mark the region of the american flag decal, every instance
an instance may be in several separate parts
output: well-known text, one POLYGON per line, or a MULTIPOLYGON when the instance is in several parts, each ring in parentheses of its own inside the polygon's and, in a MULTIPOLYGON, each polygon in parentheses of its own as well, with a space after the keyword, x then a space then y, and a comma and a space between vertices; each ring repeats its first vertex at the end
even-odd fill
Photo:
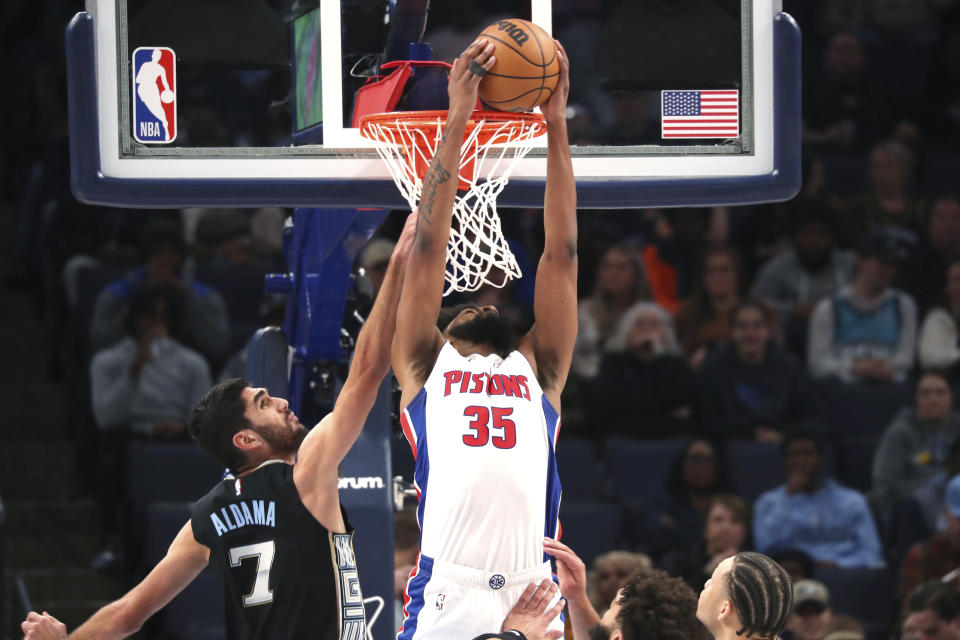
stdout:
POLYGON ((661 137, 665 139, 670 138, 734 138, 739 136, 739 90, 663 90, 661 94, 661 137))

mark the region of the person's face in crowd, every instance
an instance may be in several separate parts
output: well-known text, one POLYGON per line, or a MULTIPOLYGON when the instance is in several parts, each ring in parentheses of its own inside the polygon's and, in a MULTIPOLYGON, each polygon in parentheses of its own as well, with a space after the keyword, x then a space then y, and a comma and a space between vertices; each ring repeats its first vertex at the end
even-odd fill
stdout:
POLYGON ((726 577, 732 568, 734 558, 730 557, 720 562, 704 585, 699 597, 696 616, 699 621, 704 624, 714 637, 718 637, 718 632, 721 628, 720 617, 728 613, 728 609, 732 608, 725 586, 726 577))
POLYGON ((830 39, 825 52, 825 61, 827 70, 834 76, 842 78, 856 78, 862 70, 864 62, 864 56, 862 46, 858 37, 852 33, 838 33, 830 39))
POLYGON ((805 438, 797 438, 788 444, 785 451, 785 466, 788 475, 801 474, 811 481, 819 477, 821 466, 821 455, 813 441, 805 438))
POLYGON ((796 640, 822 640, 827 634, 832 616, 831 610, 826 606, 818 602, 807 601, 796 605, 789 621, 789 628, 793 633, 796 640))
POLYGON ((307 434, 307 430, 292 411, 285 399, 271 397, 265 389, 247 387, 242 391, 241 396, 246 404, 244 415, 251 423, 251 429, 259 435, 269 447, 269 454, 284 456, 294 454, 307 434))
POLYGON ((862 283, 868 292, 874 294, 878 294, 891 286, 896 272, 896 264, 890 261, 881 259, 875 256, 862 256, 857 258, 857 277, 862 283))
POLYGON ((685 486, 690 490, 699 491, 705 491, 713 489, 716 483, 716 454, 712 446, 707 441, 699 440, 692 443, 685 454, 683 462, 683 477, 685 486))
POLYGON ((932 245, 940 254, 952 257, 960 255, 960 202, 951 198, 942 198, 936 202, 930 216, 928 231, 928 236, 932 245))
POLYGON ((946 286, 946 296, 950 305, 954 311, 960 311, 960 262, 949 267, 947 271, 946 286))
POLYGON ((927 609, 922 611, 910 613, 904 620, 902 630, 902 640, 960 640, 960 632, 957 625, 949 621, 942 620, 933 610, 927 609))
POLYGON ((599 287, 604 294, 612 296, 622 296, 627 295, 634 289, 637 276, 634 263, 626 253, 615 248, 607 251, 600 264, 599 287))
POLYGON ((834 240, 832 235, 826 225, 820 222, 809 222, 796 231, 793 238, 795 250, 799 260, 804 267, 813 271, 819 270, 828 263, 832 253, 834 240))
POLYGON ((652 358, 662 352, 666 344, 666 330, 663 317, 654 310, 648 310, 640 313, 636 318, 627 336, 628 347, 635 355, 644 360, 652 358))
POLYGON ((708 296, 712 298, 717 297, 726 297, 736 295, 738 286, 736 268, 730 256, 722 253, 710 255, 704 266, 704 285, 708 296))
POLYGON ((721 550, 740 550, 746 538, 747 534, 746 523, 739 519, 735 513, 725 505, 721 503, 714 503, 706 518, 704 535, 708 549, 721 550))
POLYGON ((759 308, 746 307, 738 311, 735 317, 731 335, 739 356, 743 361, 756 362, 764 358, 767 344, 770 338, 770 331, 763 313, 759 308))
POLYGON ((154 300, 151 308, 142 312, 136 320, 136 325, 137 337, 149 335, 154 338, 163 337, 167 335, 169 331, 169 311, 166 300, 159 298, 154 300))
POLYGON ((145 273, 147 281, 153 284, 168 284, 178 279, 183 257, 181 251, 173 245, 168 243, 159 243, 151 248, 145 263, 145 273))
POLYGON ((888 149, 879 146, 873 150, 870 156, 869 172, 871 181, 875 189, 893 190, 901 191, 905 188, 907 179, 907 167, 888 149))
POLYGON ((917 414, 920 419, 928 421, 939 421, 945 419, 952 409, 952 390, 946 381, 939 375, 924 375, 917 384, 915 395, 917 414))
POLYGON ((594 568, 596 579, 597 597, 599 601, 617 600, 621 586, 631 573, 631 568, 626 565, 622 559, 612 558, 599 558, 596 562, 594 568))

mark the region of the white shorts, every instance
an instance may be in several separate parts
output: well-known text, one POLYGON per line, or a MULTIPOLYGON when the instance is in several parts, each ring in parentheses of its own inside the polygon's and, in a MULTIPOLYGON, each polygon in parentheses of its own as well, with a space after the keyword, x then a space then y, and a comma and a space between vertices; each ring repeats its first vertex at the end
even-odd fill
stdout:
MULTIPOLYGON (((498 633, 505 617, 514 606, 529 583, 553 578, 550 563, 546 562, 534 568, 514 573, 500 573, 475 569, 437 560, 421 555, 405 588, 403 625, 398 635, 398 640, 470 640, 483 633, 498 633)), ((561 615, 551 623, 550 629, 563 630, 565 626, 561 615)), ((560 597, 559 592, 550 605, 555 604, 560 597)))

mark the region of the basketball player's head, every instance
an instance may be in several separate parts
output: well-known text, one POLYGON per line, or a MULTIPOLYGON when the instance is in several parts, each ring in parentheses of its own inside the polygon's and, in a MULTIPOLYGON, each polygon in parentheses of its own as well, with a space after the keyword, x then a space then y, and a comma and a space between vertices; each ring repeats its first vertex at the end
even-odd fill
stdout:
POLYGON ((764 639, 776 638, 782 631, 788 620, 793 604, 793 588, 790 576, 780 565, 765 555, 753 552, 742 552, 720 562, 701 592, 696 612, 696 616, 706 627, 715 638, 730 638, 741 636, 745 638, 764 639))
POLYGON ((515 346, 511 328, 509 324, 492 305, 482 306, 470 303, 441 308, 437 325, 445 338, 464 342, 476 346, 489 348, 490 352, 506 357, 515 346))
POLYGON ((707 637, 705 629, 695 617, 697 602, 695 594, 681 579, 668 576, 665 572, 657 570, 639 570, 628 578, 613 600, 598 624, 590 629, 590 640, 639 640, 649 638, 656 638, 664 640, 702 640, 707 637))
POLYGON ((938 581, 930 581, 915 588, 909 595, 907 601, 907 612, 902 624, 902 639, 907 640, 960 640, 960 592, 951 584, 945 584, 938 581))
POLYGON ((188 425, 189 433, 210 456, 234 472, 244 471, 272 458, 284 458, 294 455, 308 432, 292 412, 284 399, 271 397, 265 388, 252 388, 245 379, 233 378, 218 384, 205 394, 193 409, 188 425))

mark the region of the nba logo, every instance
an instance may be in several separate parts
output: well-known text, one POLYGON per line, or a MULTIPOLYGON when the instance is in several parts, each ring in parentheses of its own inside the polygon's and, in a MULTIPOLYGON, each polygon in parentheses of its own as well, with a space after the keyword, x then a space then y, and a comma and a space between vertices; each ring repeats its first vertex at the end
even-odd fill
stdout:
POLYGON ((445 594, 438 594, 435 605, 437 610, 442 610, 444 606, 445 600, 445 594))
POLYGON ((132 58, 133 86, 132 98, 133 106, 133 137, 137 142, 169 144, 176 138, 176 56, 172 49, 165 47, 141 47, 134 50, 132 58))

